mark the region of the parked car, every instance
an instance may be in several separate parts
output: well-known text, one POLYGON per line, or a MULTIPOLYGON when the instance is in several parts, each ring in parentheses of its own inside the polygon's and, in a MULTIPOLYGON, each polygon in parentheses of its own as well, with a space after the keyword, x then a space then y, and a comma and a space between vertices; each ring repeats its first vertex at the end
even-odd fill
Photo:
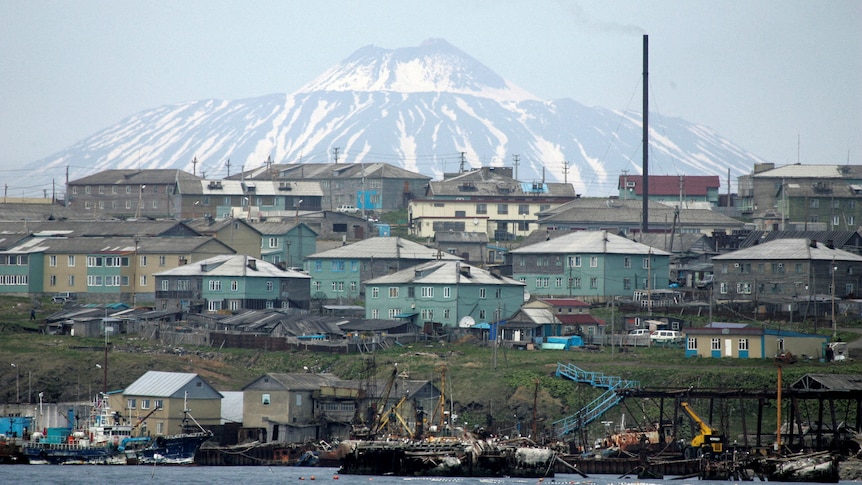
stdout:
POLYGON ((642 337, 649 336, 650 334, 650 330, 645 328, 641 329, 639 329, 631 330, 628 335, 636 337, 642 337))
POLYGON ((349 205, 341 205, 335 210, 338 212, 350 213, 354 213, 358 212, 358 210, 355 206, 349 205))
POLYGON ((668 330, 656 330, 650 334, 650 339, 652 343, 675 343, 682 342, 683 338, 682 334, 678 331, 668 330))
POLYGON ((76 294, 71 292, 60 292, 52 297, 52 302, 57 303, 64 303, 70 301, 76 300, 76 294))
POLYGON ((696 283, 696 287, 699 288, 703 289, 712 286, 714 279, 714 278, 713 274, 709 274, 704 276, 703 280, 697 280, 696 283))

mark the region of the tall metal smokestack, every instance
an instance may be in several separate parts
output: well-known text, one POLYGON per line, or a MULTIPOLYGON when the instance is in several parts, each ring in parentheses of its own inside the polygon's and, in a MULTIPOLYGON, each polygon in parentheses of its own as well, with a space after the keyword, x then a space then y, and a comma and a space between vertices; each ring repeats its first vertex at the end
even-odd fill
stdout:
POLYGON ((647 233, 648 229, 649 178, 648 157, 648 150, 649 144, 648 129, 648 35, 644 34, 643 38, 643 113, 642 118, 643 124, 642 128, 643 132, 643 145, 642 149, 643 153, 643 175, 642 218, 642 234, 647 233))

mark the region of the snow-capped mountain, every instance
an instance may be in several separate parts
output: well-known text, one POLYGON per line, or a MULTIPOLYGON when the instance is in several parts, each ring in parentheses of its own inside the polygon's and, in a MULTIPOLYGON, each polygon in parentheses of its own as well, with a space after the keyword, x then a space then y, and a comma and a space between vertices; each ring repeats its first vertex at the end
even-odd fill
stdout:
MULTIPOLYGON (((625 170, 634 175, 641 172, 641 114, 585 106, 571 99, 543 100, 511 84, 473 58, 439 38, 418 46, 391 50, 372 46, 364 47, 291 95, 277 94, 237 100, 201 100, 155 108, 134 115, 79 142, 61 152, 36 163, 43 175, 70 167, 72 179, 110 168, 178 168, 214 179, 263 165, 268 159, 276 163, 339 162, 386 162, 437 178, 458 170, 462 155, 468 167, 512 165, 515 154, 519 161, 516 171, 520 180, 568 180, 581 195, 605 195, 616 192, 616 179, 625 170)), ((661 126, 651 127, 650 174, 720 175, 748 173, 754 164, 763 161, 706 127, 677 118, 662 117, 661 126)))

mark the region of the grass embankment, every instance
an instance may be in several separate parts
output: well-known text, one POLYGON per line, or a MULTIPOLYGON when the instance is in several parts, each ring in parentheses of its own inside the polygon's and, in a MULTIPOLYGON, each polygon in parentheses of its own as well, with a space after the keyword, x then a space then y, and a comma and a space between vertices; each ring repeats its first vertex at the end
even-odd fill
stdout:
MULTIPOLYGON (((148 370, 198 373, 219 390, 236 391, 265 372, 302 372, 304 366, 318 372, 331 372, 345 379, 363 379, 371 368, 376 371, 378 389, 397 363, 398 372, 412 379, 431 379, 438 385, 445 368, 447 396, 460 424, 486 426, 492 424, 504 433, 521 423, 522 431, 530 430, 534 418, 533 403, 538 428, 549 428, 552 421, 572 414, 597 397, 602 391, 553 376, 558 362, 571 363, 584 370, 641 382, 641 387, 655 389, 775 389, 776 365, 770 360, 686 359, 680 349, 645 348, 592 351, 533 351, 502 349, 495 351, 469 342, 457 344, 418 344, 393 348, 370 355, 321 354, 301 351, 288 352, 236 349, 192 348, 177 349, 135 337, 111 337, 108 379, 108 390, 122 389, 148 370)), ((15 363, 17 367, 0 367, 0 401, 10 403, 16 400, 16 378, 22 401, 35 401, 38 392, 43 392, 45 401, 85 400, 104 387, 102 364, 104 357, 104 340, 38 334, 38 324, 29 320, 31 300, 3 298, 0 313, 0 362, 15 363)), ((784 366, 785 386, 808 373, 862 374, 861 362, 821 363, 813 360, 784 366)), ((655 419, 659 402, 628 400, 602 418, 619 423, 623 412, 627 422, 655 419)), ((740 402, 721 403, 715 410, 713 425, 736 425, 740 412, 740 402)), ((37 319, 60 307, 42 302, 37 319)), ((753 423, 754 404, 744 410, 753 423)))

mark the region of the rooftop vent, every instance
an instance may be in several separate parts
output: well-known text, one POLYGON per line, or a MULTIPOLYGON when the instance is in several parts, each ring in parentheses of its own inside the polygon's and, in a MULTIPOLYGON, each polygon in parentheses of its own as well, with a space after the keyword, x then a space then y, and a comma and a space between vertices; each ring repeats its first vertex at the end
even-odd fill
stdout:
POLYGON ((210 189, 221 189, 223 188, 222 183, 221 181, 213 181, 209 182, 208 187, 210 189))

